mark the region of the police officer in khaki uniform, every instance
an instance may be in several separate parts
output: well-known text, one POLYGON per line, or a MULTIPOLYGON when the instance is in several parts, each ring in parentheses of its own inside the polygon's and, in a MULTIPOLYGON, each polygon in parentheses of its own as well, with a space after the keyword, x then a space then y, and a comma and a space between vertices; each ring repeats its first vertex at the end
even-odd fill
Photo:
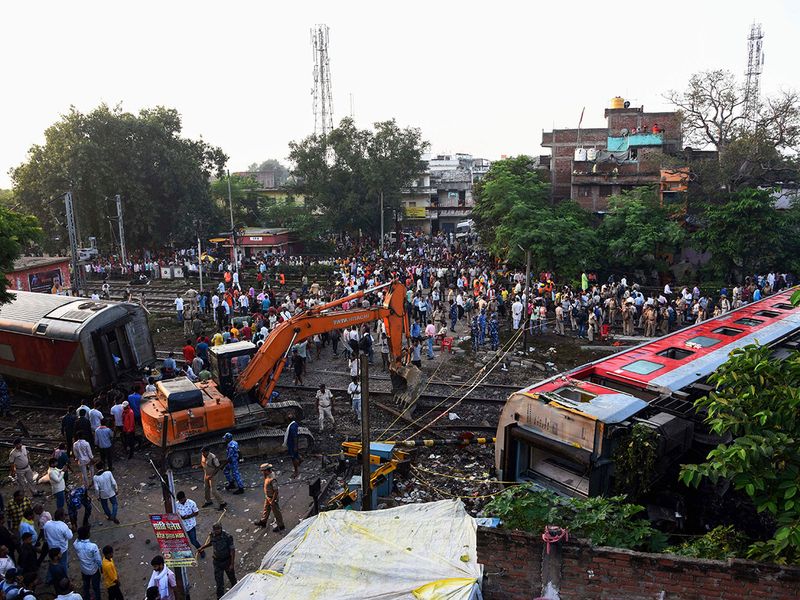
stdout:
POLYGON ((223 510, 227 504, 220 495, 214 484, 214 478, 220 470, 220 463, 217 457, 210 451, 208 447, 203 447, 201 452, 202 456, 201 460, 201 464, 204 474, 205 503, 203 505, 204 508, 213 505, 212 494, 219 504, 219 510, 223 510))
POLYGON ((275 517, 275 524, 273 527, 273 531, 277 532, 285 529, 281 511, 279 505, 279 495, 277 483, 274 477, 272 464, 264 463, 259 467, 264 477, 264 490, 265 498, 262 516, 260 520, 255 522, 255 524, 265 528, 271 511, 275 517))

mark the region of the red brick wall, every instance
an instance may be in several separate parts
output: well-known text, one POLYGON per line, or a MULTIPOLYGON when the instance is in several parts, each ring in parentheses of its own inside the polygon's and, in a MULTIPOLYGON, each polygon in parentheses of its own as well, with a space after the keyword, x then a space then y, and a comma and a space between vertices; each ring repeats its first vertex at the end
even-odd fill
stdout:
MULTIPOLYGON (((562 545, 560 600, 657 600, 664 591, 664 600, 797 600, 800 596, 800 568, 783 567, 740 560, 716 561, 683 558, 608 548, 594 548, 583 542, 570 542, 562 545)), ((483 565, 486 574, 483 591, 485 600, 531 600, 541 593, 541 560, 544 546, 539 536, 481 528, 478 532, 478 559, 483 565)))

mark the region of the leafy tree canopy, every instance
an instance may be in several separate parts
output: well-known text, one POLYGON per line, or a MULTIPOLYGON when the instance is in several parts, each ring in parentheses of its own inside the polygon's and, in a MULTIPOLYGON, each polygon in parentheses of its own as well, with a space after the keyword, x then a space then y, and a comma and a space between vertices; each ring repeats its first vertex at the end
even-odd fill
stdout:
POLYGON ((483 242, 493 254, 518 266, 525 265, 527 251, 531 251, 531 267, 533 272, 545 270, 555 271, 560 278, 576 278, 583 269, 595 267, 598 254, 591 216, 576 203, 567 201, 552 205, 549 196, 549 184, 542 181, 531 157, 522 155, 494 162, 488 173, 475 187, 476 202, 473 211, 473 219, 483 242))
POLYGON ((323 137, 314 135, 290 144, 290 159, 295 166, 292 172, 298 179, 295 189, 304 196, 309 209, 322 215, 330 228, 355 232, 359 230, 374 232, 380 228, 379 199, 383 192, 385 210, 400 209, 401 190, 422 173, 424 168, 421 157, 428 145, 421 137, 421 131, 416 128, 400 128, 394 120, 375 123, 374 130, 358 129, 351 118, 344 118, 336 128, 323 137))
POLYGON ((794 206, 787 210, 776 209, 774 205, 775 200, 769 190, 746 188, 726 196, 726 201, 718 203, 707 202, 698 217, 701 225, 692 237, 701 248, 711 250, 713 254, 712 264, 719 274, 729 280, 736 271, 748 275, 760 269, 771 269, 778 265, 782 268, 794 268, 798 266, 798 255, 800 248, 800 207, 794 206))
POLYGON ((671 253, 684 242, 685 234, 679 223, 672 219, 669 210, 661 206, 657 193, 653 188, 640 187, 609 198, 609 208, 598 233, 599 240, 607 248, 606 259, 611 268, 625 270, 663 270, 666 266, 661 256, 671 253))
POLYGON ((24 248, 40 239, 42 233, 37 220, 34 216, 24 214, 12 210, 0 203, 0 304, 13 300, 13 295, 7 291, 8 282, 5 276, 6 273, 13 269, 14 262, 20 255, 24 248))
POLYGON ((705 463, 683 466, 681 480, 696 487, 704 477, 729 480, 735 488, 748 496, 759 511, 772 517, 776 525, 769 540, 752 544, 747 554, 753 558, 781 563, 800 564, 800 352, 781 361, 773 360, 770 348, 752 345, 732 351, 730 359, 708 378, 716 390, 696 402, 696 408, 708 415, 706 421, 714 433, 721 434, 728 432, 734 437, 730 443, 720 445, 709 453, 705 463))
POLYGON ((107 218, 116 214, 112 200, 115 194, 122 194, 128 247, 141 247, 193 239, 199 222, 212 231, 218 218, 211 199, 208 182, 212 174, 220 174, 227 158, 221 150, 202 141, 181 137, 181 118, 176 110, 163 107, 143 109, 137 115, 103 104, 85 115, 73 107, 57 122, 45 131, 45 145, 35 145, 30 149, 27 161, 12 171, 15 195, 25 209, 40 216, 43 227, 51 237, 43 241, 51 250, 64 245, 53 238, 65 239, 62 194, 71 189, 73 193, 79 230, 82 236, 93 235, 110 246, 113 241, 107 218))
POLYGON ((261 186, 256 180, 250 177, 243 177, 235 175, 215 179, 211 184, 211 195, 218 210, 224 217, 221 224, 222 230, 230 231, 230 207, 228 190, 230 185, 230 197, 233 207, 234 227, 255 226, 264 226, 263 217, 260 205, 263 201, 258 192, 261 186))

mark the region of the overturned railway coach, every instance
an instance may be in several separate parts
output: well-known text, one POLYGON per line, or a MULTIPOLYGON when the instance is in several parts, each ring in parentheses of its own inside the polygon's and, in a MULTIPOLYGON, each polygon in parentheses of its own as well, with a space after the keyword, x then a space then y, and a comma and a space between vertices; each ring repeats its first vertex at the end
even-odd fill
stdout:
POLYGON ((155 352, 144 309, 136 304, 99 301, 63 296, 17 291, 13 301, 0 306, 0 374, 21 383, 86 396, 94 394, 115 384, 138 377, 141 369, 155 361, 155 352))
POLYGON ((703 416, 694 410, 694 401, 712 390, 705 380, 726 361, 733 350, 755 343, 772 348, 775 359, 781 359, 800 346, 800 309, 789 302, 793 289, 778 293, 730 312, 558 375, 512 394, 503 409, 496 434, 495 465, 502 480, 528 481, 570 496, 585 497, 608 494, 614 491, 614 452, 635 424, 640 423, 657 431, 658 446, 654 477, 658 477, 677 464, 692 449, 707 451, 723 440, 710 434, 703 424, 703 416))

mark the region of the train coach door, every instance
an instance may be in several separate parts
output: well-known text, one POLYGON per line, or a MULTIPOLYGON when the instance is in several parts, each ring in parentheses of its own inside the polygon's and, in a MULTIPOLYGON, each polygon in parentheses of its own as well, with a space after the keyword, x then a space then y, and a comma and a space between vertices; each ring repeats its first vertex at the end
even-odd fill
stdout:
POLYGON ((129 370, 137 368, 137 362, 132 346, 129 342, 127 326, 131 321, 128 319, 100 329, 91 334, 98 359, 97 364, 100 368, 100 373, 95 373, 99 385, 103 386, 116 382, 122 374, 129 370))

